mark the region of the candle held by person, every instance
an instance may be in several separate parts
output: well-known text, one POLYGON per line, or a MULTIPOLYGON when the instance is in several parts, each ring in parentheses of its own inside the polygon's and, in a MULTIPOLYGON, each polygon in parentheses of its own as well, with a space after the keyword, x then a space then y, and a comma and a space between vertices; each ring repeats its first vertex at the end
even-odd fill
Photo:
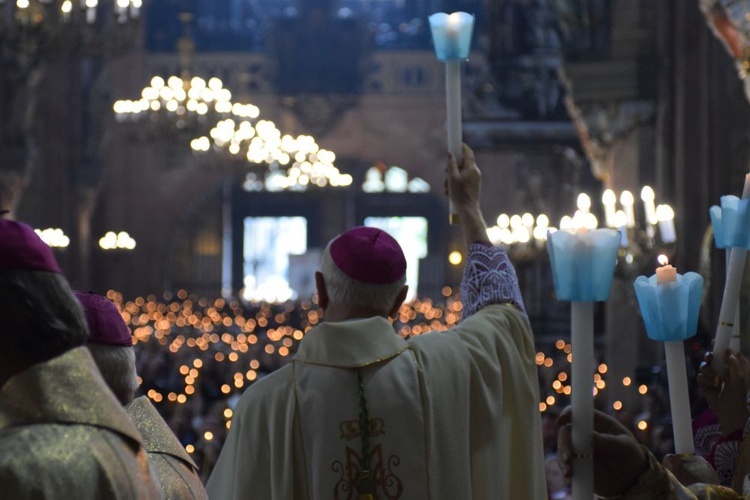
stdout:
POLYGON ((652 277, 639 276, 634 283, 634 288, 648 336, 653 340, 664 341, 669 385, 669 394, 676 454, 694 454, 694 443, 691 424, 691 415, 683 341, 696 334, 703 284, 703 279, 699 274, 691 272, 681 275, 676 272, 676 268, 670 265, 666 256, 660 254, 659 261, 662 266, 656 269, 656 273, 652 277))
MULTIPOLYGON (((462 147, 461 86, 461 61, 468 59, 471 43, 474 21, 474 16, 464 12, 455 12, 450 14, 438 13, 431 15, 429 19, 437 59, 446 63, 446 126, 448 150, 460 164, 462 147)), ((450 212, 450 223, 459 223, 454 209, 451 205, 450 212)))
POLYGON ((593 329, 593 302, 607 300, 609 296, 620 242, 620 233, 611 229, 590 230, 597 226, 594 215, 578 213, 576 217, 561 221, 561 230, 548 233, 548 247, 558 301, 571 301, 571 339, 573 360, 571 374, 573 419, 572 438, 576 456, 572 483, 573 499, 578 500, 590 500, 593 496, 593 467, 592 454, 593 418, 593 382, 592 375, 594 368, 593 329))
MULTIPOLYGON (((718 373, 723 373, 725 367, 723 354, 730 344, 737 310, 740 288, 748 249, 750 249, 750 198, 750 174, 747 173, 741 199, 731 195, 721 197, 721 237, 726 248, 731 248, 719 318, 714 343, 714 353, 723 353, 714 357, 713 366, 718 373)), ((710 212, 715 214, 716 210, 712 207, 710 212)))

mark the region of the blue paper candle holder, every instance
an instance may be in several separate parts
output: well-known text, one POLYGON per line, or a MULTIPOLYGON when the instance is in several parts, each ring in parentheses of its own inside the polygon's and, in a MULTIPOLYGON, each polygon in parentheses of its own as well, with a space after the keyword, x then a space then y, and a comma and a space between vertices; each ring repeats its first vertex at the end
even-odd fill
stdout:
POLYGON ((573 232, 561 230, 549 234, 547 243, 554 279, 555 289, 559 301, 583 302, 604 301, 609 298, 620 241, 620 233, 612 229, 598 229, 593 231, 573 232))
POLYGON ((474 16, 465 12, 456 12, 449 14, 440 12, 429 16, 429 21, 435 48, 437 59, 441 61, 458 60, 463 60, 468 59, 469 55, 474 23, 474 16))
POLYGON ((687 339, 695 335, 697 327, 703 284, 703 276, 693 272, 689 272, 683 275, 677 274, 674 282, 658 284, 656 274, 650 277, 640 276, 634 282, 635 291, 648 336, 653 340, 662 341, 679 341, 687 339))
POLYGON ((721 206, 712 206, 709 211, 713 227, 715 241, 717 248, 725 249, 735 247, 750 249, 750 199, 741 199, 733 195, 721 196, 721 206))

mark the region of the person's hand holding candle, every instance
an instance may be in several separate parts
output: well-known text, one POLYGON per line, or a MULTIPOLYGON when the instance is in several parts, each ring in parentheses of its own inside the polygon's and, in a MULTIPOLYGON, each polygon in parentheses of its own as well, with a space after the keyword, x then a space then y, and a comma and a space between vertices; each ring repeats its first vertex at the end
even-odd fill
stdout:
POLYGON ((703 395, 716 416, 723 434, 728 435, 744 427, 746 421, 749 415, 746 398, 750 380, 750 362, 742 355, 727 349, 724 353, 725 370, 721 376, 715 371, 713 364, 714 353, 707 353, 701 365, 697 381, 703 395))

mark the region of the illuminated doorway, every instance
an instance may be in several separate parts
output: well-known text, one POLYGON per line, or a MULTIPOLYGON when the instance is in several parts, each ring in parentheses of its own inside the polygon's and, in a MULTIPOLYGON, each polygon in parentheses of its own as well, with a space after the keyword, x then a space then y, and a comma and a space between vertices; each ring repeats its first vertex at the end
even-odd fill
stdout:
POLYGON ((427 235, 428 223, 425 217, 400 217, 366 217, 364 221, 365 226, 380 228, 395 238, 403 249, 407 263, 406 284, 410 287, 406 300, 410 301, 417 297, 419 274, 419 261, 427 256, 428 252, 427 235))
POLYGON ((307 218, 299 216, 292 217, 245 217, 244 222, 243 249, 243 283, 242 298, 249 301, 281 302, 296 298, 296 292, 290 287, 289 276, 290 255, 304 255, 307 250, 307 218))

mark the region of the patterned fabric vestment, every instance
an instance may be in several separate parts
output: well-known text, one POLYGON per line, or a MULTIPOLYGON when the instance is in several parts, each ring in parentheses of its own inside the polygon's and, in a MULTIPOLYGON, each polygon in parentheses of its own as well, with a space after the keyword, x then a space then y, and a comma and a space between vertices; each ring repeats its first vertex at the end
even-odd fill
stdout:
POLYGON ((143 396, 135 399, 124 408, 144 440, 149 462, 157 478, 160 490, 164 499, 185 500, 193 499, 198 500, 207 498, 205 490, 199 476, 197 467, 166 423, 147 397, 143 396))
POLYGON ((79 347, 46 362, 36 364, 11 378, 0 390, 0 497, 12 499, 65 499, 88 500, 111 499, 157 499, 161 497, 150 471, 142 439, 119 402, 107 387, 86 347, 79 347))

